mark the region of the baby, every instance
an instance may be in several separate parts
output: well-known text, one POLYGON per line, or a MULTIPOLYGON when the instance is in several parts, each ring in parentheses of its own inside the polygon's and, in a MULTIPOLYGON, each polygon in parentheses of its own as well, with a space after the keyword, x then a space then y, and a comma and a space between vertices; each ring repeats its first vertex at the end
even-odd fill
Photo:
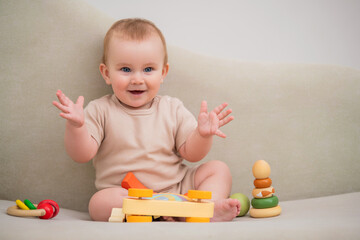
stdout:
POLYGON ((84 99, 81 95, 74 104, 60 89, 56 94, 59 100, 52 103, 61 111, 60 116, 66 119, 65 140, 66 151, 75 162, 85 163, 92 159, 96 172, 95 186, 98 190, 92 197, 89 203, 89 212, 92 219, 98 221, 107 221, 114 207, 121 208, 123 198, 127 196, 127 190, 121 187, 121 183, 126 173, 131 171, 146 186, 157 192, 185 193, 190 189, 211 191, 215 207, 213 221, 230 221, 240 213, 240 201, 228 198, 231 190, 232 178, 228 166, 220 161, 210 161, 195 167, 189 167, 183 163, 183 159, 192 162, 197 162, 204 158, 211 149, 214 134, 225 139, 226 135, 219 128, 233 120, 231 109, 225 110, 227 104, 223 103, 209 113, 205 100, 201 104, 200 111, 197 121, 178 99, 167 96, 157 96, 160 87, 169 70, 166 43, 161 31, 151 22, 143 19, 125 19, 114 23, 105 36, 103 60, 99 68, 106 83, 112 87, 114 93, 92 101, 83 109, 84 99))

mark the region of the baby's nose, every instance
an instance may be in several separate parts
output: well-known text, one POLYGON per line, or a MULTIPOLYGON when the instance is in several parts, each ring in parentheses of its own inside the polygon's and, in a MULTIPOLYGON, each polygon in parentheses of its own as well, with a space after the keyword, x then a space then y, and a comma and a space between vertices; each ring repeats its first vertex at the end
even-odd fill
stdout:
POLYGON ((134 73, 132 78, 131 79, 131 83, 134 84, 140 84, 144 83, 144 78, 143 80, 142 74, 137 72, 138 73, 134 73))

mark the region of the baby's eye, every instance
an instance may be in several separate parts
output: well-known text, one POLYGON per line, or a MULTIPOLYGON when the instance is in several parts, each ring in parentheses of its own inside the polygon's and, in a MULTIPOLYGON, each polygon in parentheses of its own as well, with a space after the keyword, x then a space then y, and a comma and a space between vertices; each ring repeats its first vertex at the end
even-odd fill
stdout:
POLYGON ((154 69, 151 67, 146 67, 144 70, 144 72, 150 72, 154 69))
POLYGON ((128 67, 122 67, 120 70, 124 72, 131 72, 131 69, 128 67))

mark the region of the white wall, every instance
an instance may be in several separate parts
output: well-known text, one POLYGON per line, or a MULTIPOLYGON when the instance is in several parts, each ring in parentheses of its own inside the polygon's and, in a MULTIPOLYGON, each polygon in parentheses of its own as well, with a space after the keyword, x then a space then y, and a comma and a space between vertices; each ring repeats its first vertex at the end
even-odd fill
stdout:
POLYGON ((169 45, 175 45, 202 54, 248 61, 334 64, 360 68, 360 0, 223 0, 219 1, 207 0, 183 0, 179 1, 171 0, 84 0, 116 19, 131 17, 137 17, 146 18, 154 22, 163 32, 169 45))

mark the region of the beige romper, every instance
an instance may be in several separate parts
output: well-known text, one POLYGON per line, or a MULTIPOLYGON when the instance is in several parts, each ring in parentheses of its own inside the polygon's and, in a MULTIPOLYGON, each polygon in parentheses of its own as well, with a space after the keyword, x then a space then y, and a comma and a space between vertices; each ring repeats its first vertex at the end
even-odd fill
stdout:
POLYGON ((123 179, 127 172, 131 171, 146 186, 157 192, 185 193, 190 189, 194 189, 194 175, 197 167, 191 168, 184 164, 182 159, 178 152, 179 147, 184 143, 189 135, 197 126, 197 122, 193 115, 186 109, 180 100, 167 96, 156 96, 149 109, 129 109, 119 102, 115 95, 107 95, 89 103, 85 110, 85 122, 91 136, 97 141, 99 148, 93 162, 96 172, 96 178, 95 185, 98 190, 111 187, 120 187, 123 179))

